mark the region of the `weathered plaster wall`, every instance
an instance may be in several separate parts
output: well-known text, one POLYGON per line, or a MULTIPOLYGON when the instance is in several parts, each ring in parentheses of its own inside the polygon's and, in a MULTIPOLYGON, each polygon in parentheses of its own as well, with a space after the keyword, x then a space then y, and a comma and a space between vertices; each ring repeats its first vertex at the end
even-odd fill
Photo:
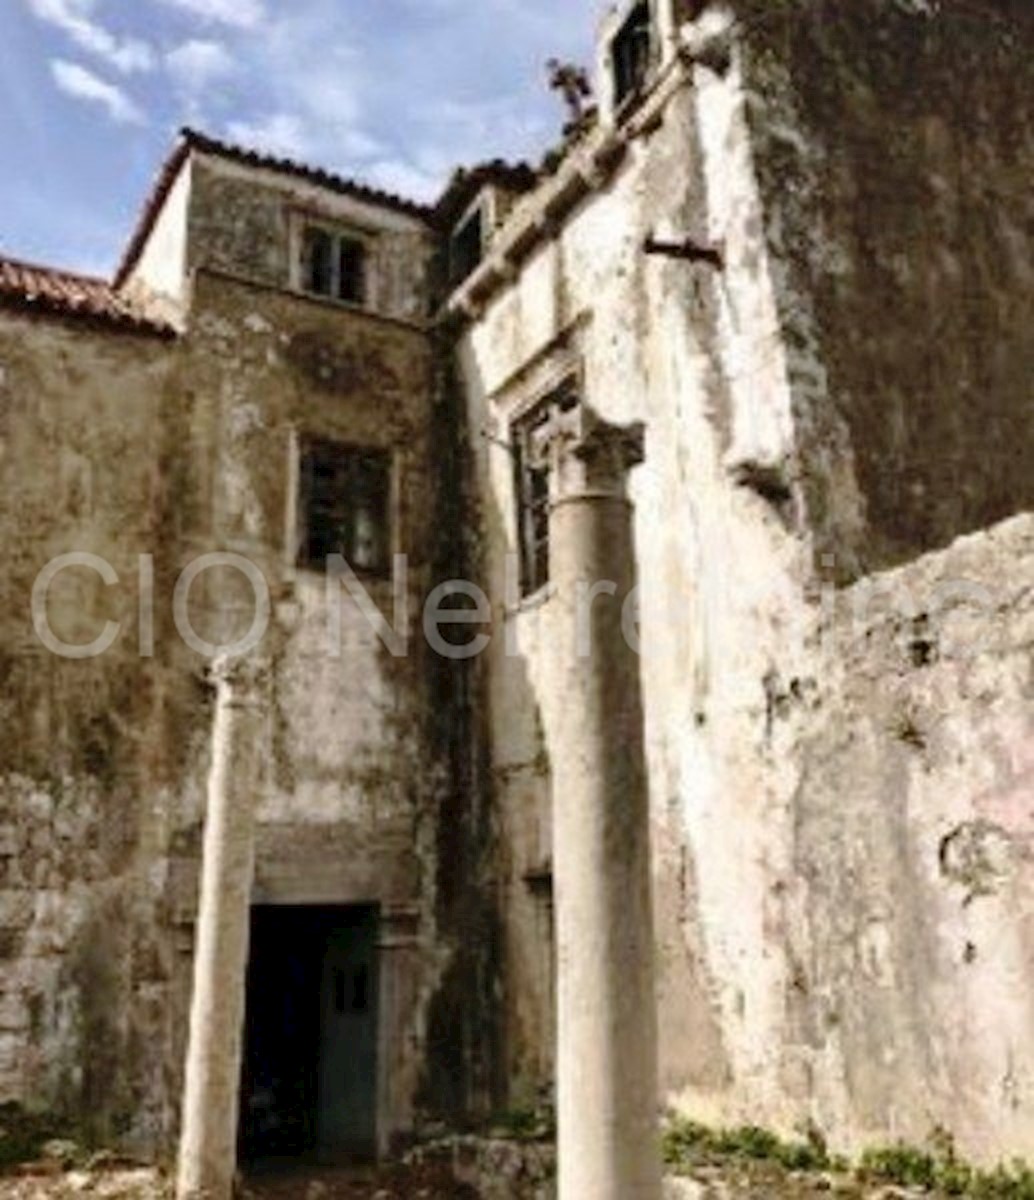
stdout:
MULTIPOLYGON (((481 799, 475 695, 478 684, 469 666, 439 659, 422 636, 421 617, 428 592, 442 580, 464 576, 464 471, 451 390, 427 334, 411 326, 259 286, 249 286, 203 270, 197 275, 188 354, 193 385, 207 400, 210 426, 206 441, 215 481, 210 541, 260 562, 274 592, 275 730, 270 751, 271 786, 259 813, 256 899, 267 902, 381 903, 386 992, 393 1007, 385 1016, 381 1096, 383 1137, 411 1132, 418 1117, 461 1119, 489 1104, 494 1091, 496 986, 493 890, 485 882, 491 830, 481 799), (341 658, 329 643, 327 578, 293 566, 296 478, 291 467, 300 437, 315 435, 390 450, 394 466, 392 549, 405 558, 406 610, 397 626, 391 582, 364 580, 370 599, 405 640, 400 655, 392 655, 350 598, 341 592, 341 658)), ((218 581, 220 605, 229 596, 218 581)))
POLYGON ((1030 232, 1034 211, 1029 182, 1034 163, 1034 124, 1032 120, 1034 13, 1029 6, 1000 0, 975 7, 965 3, 779 3, 738 3, 749 126, 788 357, 801 447, 810 464, 802 483, 819 553, 833 554, 840 579, 901 561, 1034 505, 1034 353, 1029 332, 1034 316, 1034 276, 1030 232))
MULTIPOLYGON (((172 597, 181 571, 200 555, 228 550, 257 565, 272 596, 273 618, 261 649, 275 669, 269 743, 258 747, 269 785, 260 801, 255 898, 264 903, 380 903, 382 971, 380 1130, 384 1146, 423 1116, 456 1118, 487 1100, 493 1082, 491 889, 479 890, 487 826, 475 800, 477 769, 469 672, 436 662, 418 632, 429 580, 459 575, 455 424, 445 419, 429 337, 413 324, 293 295, 281 277, 243 282, 282 226, 274 224, 213 270, 195 266, 209 251, 195 244, 187 332, 176 340, 155 341, 4 318, 0 348, 3 521, 11 562, 2 584, 8 732, 2 751, 0 946, 7 960, 0 1009, 0 1087, 4 1096, 84 1115, 105 1132, 146 1147, 168 1145, 178 1121, 211 718, 205 663, 172 628, 172 597), (405 656, 393 658, 348 596, 341 597, 341 658, 333 657, 325 577, 294 566, 298 438, 309 433, 389 449, 394 465, 393 549, 407 556, 410 641, 405 656), (53 588, 54 627, 72 641, 94 637, 110 613, 125 626, 113 650, 85 664, 55 659, 36 642, 28 615, 31 580, 53 553, 88 550, 112 562, 122 582, 111 590, 82 568, 62 575, 53 588), (154 651, 141 660, 136 645, 137 559, 154 555, 154 651)), ((250 585, 232 569, 212 569, 195 580, 187 605, 196 634, 218 642, 238 638, 250 625, 255 607, 250 585)), ((191 221, 231 239, 250 227, 239 207, 283 214, 285 198, 234 178, 240 196, 199 186, 191 192, 191 221)), ((400 287, 424 279, 425 236, 386 214, 384 222, 409 275, 386 276, 400 287)), ((392 587, 368 583, 373 601, 392 623, 392 587)), ((426 296, 415 289, 402 307, 423 312, 426 296)))
POLYGON ((916 1142, 941 1125, 978 1153, 1001 1158, 1034 1150, 1034 952, 1034 587, 1034 517, 1027 515, 958 541, 945 551, 859 583, 828 606, 812 648, 817 672, 782 681, 769 733, 772 757, 794 765, 792 856, 786 878, 771 881, 792 974, 786 997, 787 1083, 796 1080, 815 1120, 864 1140, 891 1134, 916 1142))
MULTIPOLYGON (((506 585, 506 556, 517 551, 512 458, 495 440, 507 440, 511 415, 573 367, 583 375, 585 396, 608 422, 647 421, 647 464, 633 475, 645 626, 644 673, 648 751, 660 870, 665 1061, 669 1084, 691 1078, 703 1088, 719 1090, 730 1072, 711 974, 723 964, 704 954, 696 900, 696 847, 686 845, 681 829, 685 805, 717 809, 720 797, 700 788, 702 727, 713 717, 712 706, 731 703, 744 675, 758 687, 765 670, 762 647, 776 640, 794 597, 790 581, 804 563, 799 548, 763 500, 735 486, 724 464, 739 398, 724 386, 715 361, 715 314, 720 301, 710 269, 643 255, 647 235, 706 234, 705 184, 695 152, 695 98, 684 88, 651 138, 635 142, 612 185, 590 198, 527 262, 514 286, 494 299, 460 345, 483 496, 484 575, 492 590, 496 619, 489 671, 494 775, 506 847, 508 1065, 515 1098, 525 1100, 549 1077, 552 992, 547 903, 536 883, 550 857, 550 739, 558 706, 566 702, 551 658, 551 605, 542 595, 522 603, 506 585)), ((752 303, 758 269, 746 258, 733 283, 744 304, 752 303)), ((743 343, 768 331, 745 329, 743 343)))
MULTIPOLYGON (((259 812, 256 900, 278 903, 380 902, 383 916, 385 991, 392 1005, 382 1046, 382 1136, 408 1133, 419 1116, 458 1118, 487 1101, 493 1083, 491 892, 479 890, 484 837, 476 794, 476 751, 468 670, 436 659, 421 636, 420 617, 432 583, 462 574, 458 481, 448 467, 457 450, 428 336, 416 328, 204 271, 197 275, 188 354, 193 387, 207 400, 206 449, 214 481, 210 541, 260 562, 274 593, 275 708, 270 756, 271 788, 259 812), (341 658, 334 657, 328 631, 327 577, 294 568, 293 458, 305 434, 388 449, 394 462, 393 549, 406 559, 408 615, 398 632, 409 637, 401 656, 392 655, 348 596, 341 595, 341 658)), ((364 581, 370 598, 394 625, 393 590, 388 582, 364 581)), ((215 578, 215 596, 199 595, 200 605, 224 606, 231 593, 215 578)), ((180 875, 192 884, 197 863, 190 862, 180 875)))
POLYGON ((166 879, 169 848, 180 806, 195 800, 206 753, 206 695, 195 676, 176 662, 165 609, 156 605, 154 657, 140 658, 138 555, 150 554, 159 588, 168 578, 180 511, 191 511, 190 469, 165 470, 190 414, 181 408, 169 343, 4 316, 0 329, 0 480, 6 561, 1 602, 4 736, 0 745, 2 1012, 0 1093, 11 1098, 73 1112, 101 1133, 144 1142, 157 1138, 171 1116, 163 1072, 175 966, 167 925, 166 879), (121 634, 107 654, 76 662, 49 653, 33 634, 29 600, 34 578, 52 556, 89 551, 112 565, 120 581, 110 588, 86 567, 64 571, 51 588, 49 612, 55 633, 72 644, 90 642, 110 620, 121 622, 121 634))
POLYGON ((428 317, 428 278, 434 239, 425 225, 416 218, 326 190, 292 177, 241 166, 217 157, 201 155, 193 158, 193 197, 190 212, 188 267, 206 266, 284 290, 294 286, 292 257, 296 248, 292 226, 306 217, 337 223, 368 235, 368 306, 385 315, 418 322, 428 317))
MULTIPOLYGON (((249 288, 202 272, 196 280, 191 339, 185 347, 193 388, 205 398, 208 454, 215 484, 207 545, 232 550, 261 566, 275 599, 274 620, 264 648, 276 664, 271 744, 266 748, 271 785, 259 808, 255 898, 264 903, 381 903, 387 920, 405 925, 401 986, 410 998, 387 1045, 395 1060, 387 1068, 405 1094, 391 1117, 393 1133, 407 1128, 423 1060, 422 1011, 438 968, 433 920, 433 826, 442 770, 426 735, 425 663, 418 644, 408 657, 394 659, 350 599, 341 597, 341 656, 332 647, 326 575, 294 569, 294 491, 298 478, 291 465, 299 436, 316 435, 392 451, 397 482, 393 517, 395 549, 408 556, 410 614, 418 613, 427 578, 427 524, 433 512, 427 445, 431 375, 428 343, 420 333, 263 288, 249 288)), ((215 573, 207 583, 198 582, 197 602, 218 626, 221 611, 241 634, 251 616, 248 590, 215 573), (240 602, 244 615, 225 613, 240 602)), ((192 909, 200 830, 199 813, 189 853, 180 868, 185 911, 192 909)), ((393 618, 391 585, 373 582, 369 592, 390 622, 393 618)))
MULTIPOLYGON (((658 899, 663 1074, 668 1094, 707 1118, 793 1125, 811 1119, 841 1144, 898 1134, 920 1139, 937 1123, 954 1130, 974 1155, 1031 1151, 1031 1104, 1022 1094, 1029 1067, 1023 1040, 1034 982, 1023 960, 1024 834, 1004 840, 979 822, 980 797, 1026 732, 1031 647, 1023 582, 976 625, 1002 642, 972 669, 950 653, 936 669, 925 665, 921 646, 892 667, 874 627, 831 649, 821 632, 836 594, 821 573, 851 575, 887 555, 887 543, 867 516, 854 429, 843 411, 802 401, 807 348, 817 381, 864 338, 841 328, 827 368, 821 341, 803 348, 787 307, 786 266, 769 222, 765 143, 751 124, 753 98, 709 16, 685 38, 699 58, 658 122, 633 141, 613 177, 543 238, 509 285, 486 301, 459 343, 482 498, 483 572, 492 590, 495 621, 489 668, 492 765, 503 830, 508 1066, 514 1099, 525 1099, 549 1077, 550 964, 542 946, 542 902, 531 885, 550 849, 550 745, 563 692, 551 653, 553 609, 544 595, 521 604, 505 584, 505 557, 517 547, 512 461, 504 446, 512 417, 574 366, 581 374, 585 399, 608 421, 647 423, 646 461, 633 478, 643 621, 642 661, 658 899), (938 873, 940 850, 965 862, 987 858, 1009 901, 993 901, 1003 932, 982 968, 979 940, 965 931, 973 910, 938 873), (643 253, 646 236, 721 246, 723 268, 643 253), (949 736, 924 760, 904 706, 967 735, 962 767, 949 736), (865 550, 845 569, 822 556, 847 544, 865 550), (837 542, 815 491, 837 497, 837 542)), ((1029 567, 1029 526, 1021 523, 914 566, 920 592, 943 573, 973 572, 983 585, 1029 567)), ((974 457, 972 498, 989 479, 972 444, 978 419, 946 399, 938 419, 955 427, 953 482, 968 487, 962 449, 974 457)), ((998 513, 974 500, 942 511, 941 542, 998 513)), ((1013 430, 1022 422, 1015 352, 1002 379, 1013 430)), ((1022 510, 1026 493, 1014 474, 1006 512, 1022 510)), ((920 243, 900 270, 921 272, 928 248, 920 243)), ((796 175, 780 181, 789 198, 796 194, 796 175)), ((517 214, 534 212, 535 196, 520 201, 517 214)))

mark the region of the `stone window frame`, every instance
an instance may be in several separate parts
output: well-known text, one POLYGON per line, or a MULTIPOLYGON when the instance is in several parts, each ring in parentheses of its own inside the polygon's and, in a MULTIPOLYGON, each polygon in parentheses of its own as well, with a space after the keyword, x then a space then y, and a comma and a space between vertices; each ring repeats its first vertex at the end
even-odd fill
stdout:
POLYGON ((287 577, 296 581, 300 576, 326 578, 326 567, 308 562, 304 553, 306 520, 303 472, 302 468, 306 446, 314 441, 335 444, 344 449, 385 455, 388 465, 385 548, 384 563, 377 569, 367 569, 350 561, 349 565, 360 578, 374 585, 393 584, 395 576, 395 559, 401 552, 402 479, 405 454, 397 445, 354 438, 339 430, 306 428, 292 427, 289 433, 285 522, 284 564, 287 577))
POLYGON ((372 312, 377 310, 377 277, 375 268, 377 233, 352 221, 315 210, 298 208, 289 210, 290 287, 292 291, 311 300, 353 311, 372 312), (342 241, 351 241, 363 246, 363 266, 362 299, 358 301, 340 297, 334 290, 328 293, 313 291, 305 286, 302 269, 303 238, 309 229, 317 229, 331 236, 339 247, 342 241))
POLYGON ((661 65, 661 50, 657 8, 655 0, 629 0, 619 12, 607 49, 607 62, 613 99, 614 118, 621 121, 636 108, 649 90, 661 65), (641 76, 630 88, 619 94, 619 68, 618 56, 621 42, 628 39, 631 25, 640 9, 645 9, 648 23, 648 58, 641 76))
MULTIPOLYGON (((587 338, 594 319, 592 309, 585 308, 580 310, 493 387, 486 396, 485 431, 489 444, 500 448, 512 465, 513 447, 509 439, 514 423, 520 420, 569 379, 573 380, 583 402, 589 399, 587 338)), ((511 468, 499 481, 508 545, 519 549, 518 499, 515 474, 511 468)), ((538 593, 524 598, 507 596, 504 606, 504 616, 508 619, 541 606, 551 598, 553 591, 548 585, 538 593)))
POLYGON ((453 225, 449 233, 447 249, 447 267, 449 289, 457 287, 474 273, 484 260, 487 254, 492 218, 491 207, 486 189, 482 189, 463 212, 461 216, 453 225), (480 223, 480 245, 477 261, 462 271, 458 268, 456 250, 458 241, 476 218, 480 223))
POLYGON ((548 469, 528 467, 533 432, 561 402, 562 397, 573 397, 574 406, 585 402, 585 372, 580 356, 565 353, 562 357, 548 361, 534 388, 526 393, 513 405, 506 418, 513 469, 513 534, 518 556, 520 607, 533 606, 545 600, 551 594, 548 558, 549 550, 548 528, 541 538, 535 534, 532 524, 535 518, 534 503, 540 503, 549 519, 548 469), (528 494, 545 476, 546 492, 536 500, 528 494), (535 560, 544 553, 546 557, 545 564, 535 560))

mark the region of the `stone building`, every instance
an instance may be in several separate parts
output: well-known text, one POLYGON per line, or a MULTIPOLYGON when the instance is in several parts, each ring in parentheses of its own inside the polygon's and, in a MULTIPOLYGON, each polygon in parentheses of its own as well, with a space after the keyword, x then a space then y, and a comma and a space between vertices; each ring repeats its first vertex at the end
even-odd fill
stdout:
POLYGON ((254 866, 239 1099, 242 1154, 296 1154, 315 1147, 385 1153, 412 1135, 535 1103, 555 1081, 554 824, 571 692, 560 664, 543 428, 558 417, 645 430, 642 464, 631 467, 663 1100, 709 1120, 817 1127, 843 1147, 948 1128, 973 1156, 1034 1155, 1034 483, 1031 10, 1011 0, 637 2, 621 5, 600 29, 595 101, 537 170, 494 163, 460 173, 434 208, 185 131, 164 167, 113 283, 0 260, 0 481, 5 544, 0 665, 5 732, 0 753, 0 1098, 67 1111, 137 1148, 168 1149, 179 1128, 207 802, 221 756, 220 695, 248 711, 226 771, 230 815, 253 814, 254 866), (268 595, 269 621, 254 679, 227 679, 207 651, 245 638, 268 595), (425 637, 427 607, 477 604, 439 585, 472 580, 489 598, 472 625, 425 637), (343 581, 323 564, 340 553, 355 572, 343 581))

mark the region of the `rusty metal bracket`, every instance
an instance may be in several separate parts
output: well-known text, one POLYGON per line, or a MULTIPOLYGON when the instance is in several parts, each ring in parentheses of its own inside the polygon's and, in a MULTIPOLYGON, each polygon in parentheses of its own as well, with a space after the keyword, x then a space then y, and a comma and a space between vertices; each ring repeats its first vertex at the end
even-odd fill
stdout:
POLYGON ((709 245, 699 243, 690 238, 686 238, 680 241, 661 241, 651 236, 645 240, 643 248, 645 254, 663 256, 708 265, 719 271, 724 270, 724 243, 709 245))

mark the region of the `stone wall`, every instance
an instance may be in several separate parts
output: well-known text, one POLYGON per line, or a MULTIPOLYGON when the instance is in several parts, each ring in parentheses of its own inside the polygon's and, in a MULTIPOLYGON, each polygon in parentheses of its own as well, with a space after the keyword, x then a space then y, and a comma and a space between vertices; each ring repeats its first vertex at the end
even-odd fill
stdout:
MULTIPOLYGON (((508 1070, 514 1097, 527 1102, 548 1082, 551 1073, 552 989, 549 898, 540 884, 551 859, 550 743, 558 707, 566 702, 550 653, 552 609, 546 593, 522 600, 516 590, 516 515, 512 459, 505 448, 512 417, 569 372, 578 374, 586 398, 605 420, 617 424, 647 421, 646 464, 633 475, 644 624, 644 680, 650 774, 660 853, 664 855, 661 944, 665 964, 665 1062, 669 1080, 719 1087, 730 1071, 712 991, 712 965, 702 956, 693 898, 694 855, 677 832, 668 837, 668 819, 690 801, 704 728, 727 691, 764 677, 763 648, 773 643, 799 603, 793 586, 806 570, 803 550, 765 499, 738 484, 727 463, 733 441, 750 428, 751 400, 723 379, 719 322, 724 298, 711 268, 643 253, 646 237, 708 236, 706 183, 697 151, 697 103, 687 78, 650 134, 633 142, 616 175, 529 255, 514 284, 491 298, 460 344, 481 493, 482 577, 494 600, 494 639, 487 654, 493 778, 503 831, 507 966, 508 1070)), ((778 413, 786 395, 777 364, 760 355, 771 342, 775 318, 770 305, 765 320, 744 324, 738 354, 763 364, 754 381, 771 400, 768 436, 773 443, 789 437, 778 413)), ((747 310, 766 314, 761 268, 747 241, 752 210, 745 204, 728 241, 736 266, 727 287, 747 310)))
MULTIPOLYGON (((430 340, 418 329, 202 272, 197 279, 189 353, 194 384, 209 400, 210 441, 218 468, 211 540, 261 563, 276 598, 273 637, 276 677, 270 788, 259 811, 256 901, 271 903, 381 903, 387 925, 397 922, 394 991, 407 997, 384 1041, 393 1061, 384 1065, 382 1093, 396 1096, 389 1133, 410 1133, 418 1104, 432 1114, 440 1103, 452 1117, 478 1102, 491 1057, 488 984, 454 976, 457 955, 470 957, 473 973, 482 973, 491 942, 468 945, 468 930, 479 921, 466 881, 459 890, 469 900, 461 914, 453 911, 447 893, 466 853, 477 863, 476 828, 466 819, 477 807, 467 790, 459 794, 465 813, 449 816, 463 766, 456 759, 455 743, 472 755, 464 665, 444 664, 433 655, 420 632, 423 605, 433 581, 460 573, 439 526, 454 500, 438 413, 430 340), (326 575, 294 568, 291 457, 306 434, 389 450, 394 462, 393 549, 406 558, 405 653, 392 654, 348 595, 340 588, 341 655, 337 658, 327 635, 331 612, 326 575), (446 1038, 435 1032, 442 996, 458 985, 465 998, 447 1004, 456 1026, 446 1038), (440 1076, 451 1081, 448 1090, 428 1082, 440 1076)), ((395 623, 393 582, 363 579, 370 598, 389 623, 395 623)), ((197 862, 190 862, 180 875, 193 884, 197 862)))
POLYGON ((244 167, 215 156, 193 157, 188 260, 190 267, 205 266, 283 290, 294 286, 292 255, 297 252, 298 223, 306 218, 318 219, 369 235, 367 292, 372 307, 384 315, 415 321, 429 316, 428 290, 433 239, 425 224, 417 218, 336 193, 288 175, 244 167))
MULTIPOLYGON (((172 341, 122 336, 68 322, 0 317, 0 481, 8 565, 2 584, 0 672, 7 731, 0 754, 0 947, 5 959, 0 1012, 0 1098, 63 1110, 107 1135, 146 1149, 170 1145, 178 1123, 212 714, 206 663, 173 628, 172 599, 181 570, 205 553, 228 551, 254 563, 267 583, 273 615, 263 648, 275 665, 269 743, 259 748, 268 782, 259 806, 255 900, 261 903, 380 904, 382 971, 380 1134, 384 1147, 426 1117, 455 1119, 490 1102, 494 1064, 492 892, 481 888, 489 827, 479 802, 472 673, 432 656, 419 631, 429 580, 463 574, 457 435, 426 332, 414 318, 426 311, 429 236, 417 221, 385 211, 374 266, 381 312, 366 313, 287 291, 287 211, 302 202, 342 217, 343 200, 199 168, 191 193, 187 332, 172 341), (340 659, 333 656, 326 576, 295 568, 299 440, 308 434, 385 449, 393 456, 392 549, 407 556, 408 651, 392 656, 350 597, 340 595, 340 659), (52 655, 37 641, 28 611, 32 581, 50 557, 85 550, 113 564, 120 582, 111 588, 86 566, 67 570, 52 585, 50 611, 55 631, 71 642, 88 642, 112 619, 123 623, 116 645, 98 657, 77 663, 52 655), (153 569, 153 643, 141 657, 137 629, 140 555, 153 569)), ((256 608, 250 584, 235 570, 213 568, 195 580, 187 605, 196 634, 230 642, 248 629, 256 608)), ((370 599, 393 622, 392 583, 366 580, 370 599)))
POLYGON ((147 1141, 167 1125, 170 1114, 163 1074, 175 957, 166 926, 166 856, 179 807, 196 802, 206 756, 207 692, 161 635, 169 620, 156 605, 156 653, 142 658, 137 633, 140 593, 138 557, 152 554, 155 579, 167 579, 179 504, 190 510, 189 470, 165 471, 182 428, 173 357, 166 342, 5 317, 0 328, 0 428, 4 539, 7 550, 0 609, 5 732, 0 749, 0 840, 3 846, 3 1023, 0 1088, 4 1097, 71 1111, 102 1133, 147 1141), (29 598, 36 575, 52 557, 71 552, 90 552, 112 565, 120 580, 109 588, 91 568, 73 567, 54 580, 48 610, 54 634, 71 643, 89 643, 112 621, 121 622, 120 636, 104 656, 76 662, 46 651, 33 631, 29 598))
POLYGON ((1034 517, 1025 515, 902 568, 864 581, 843 594, 817 631, 817 674, 780 679, 770 718, 770 753, 795 771, 786 877, 773 871, 770 895, 772 930, 790 964, 785 1013, 786 1077, 810 1098, 810 1115, 826 1127, 850 1130, 862 1142, 891 1134, 919 1143, 937 1125, 951 1130, 974 1152, 1004 1157, 1034 1149, 1034 1064, 1029 1035, 1034 1019, 1034 727, 1031 668, 1034 651, 1034 517))
POLYGON ((808 511, 820 554, 834 554, 837 577, 844 578, 911 558, 1034 504, 1034 407, 1031 402, 1034 269, 1029 232, 1033 213, 1028 180, 1034 165, 1034 123, 1032 119, 1034 12, 1011 1, 923 3, 787 3, 738 3, 747 117, 765 216, 765 233, 785 336, 808 511))
MULTIPOLYGON (((487 656, 493 778, 503 834, 508 1070, 514 1099, 523 1103, 550 1080, 551 960, 543 945, 549 919, 536 883, 550 863, 551 743, 565 696, 551 656, 553 610, 546 592, 522 601, 506 571, 517 542, 510 422, 567 373, 577 374, 584 397, 610 423, 647 422, 646 463, 633 474, 642 612, 642 665, 655 848, 663 1076, 668 1098, 715 1122, 814 1123, 844 1146, 900 1134, 920 1141, 936 1123, 953 1129, 974 1156, 1032 1150, 1023 1029, 1034 981, 1019 949, 1029 936, 1016 896, 996 914, 1006 932, 981 969, 981 941, 964 930, 973 909, 943 877, 939 859, 991 860, 993 877, 1025 889, 1024 855, 980 823, 978 798, 1002 769, 1002 745, 1021 746, 1029 694, 1028 525, 1006 526, 913 567, 920 592, 943 573, 970 573, 985 587, 1011 572, 1019 582, 976 623, 1003 643, 973 670, 948 656, 931 666, 921 602, 912 647, 891 663, 874 626, 833 650, 824 631, 841 583, 1029 506, 1028 475, 1014 469, 1025 451, 1024 344, 1009 335, 995 343, 999 370, 983 411, 959 392, 965 375, 946 356, 975 353, 973 343, 936 335, 937 310, 905 340, 912 300, 873 311, 863 264, 859 292, 834 296, 789 271, 786 208, 807 193, 808 129, 779 126, 780 81, 795 42, 766 45, 760 16, 742 54, 710 11, 682 32, 689 64, 672 64, 660 86, 669 99, 627 117, 628 144, 607 149, 607 130, 591 132, 557 169, 593 182, 560 221, 549 180, 510 215, 523 251, 502 269, 489 262, 468 290, 470 321, 459 343, 481 494, 482 572, 493 597, 494 639, 487 656), (938 458, 951 463, 904 539, 886 537, 860 457, 875 465, 888 423, 864 414, 860 383, 841 404, 825 386, 842 362, 885 346, 894 387, 909 391, 904 346, 915 348, 943 396, 926 423, 939 449, 925 460, 920 428, 896 444, 896 487, 936 476, 938 458), (920 714, 967 735, 964 766, 946 740, 933 762, 920 714), (828 322, 834 341, 802 341, 793 300, 828 322), (719 251, 690 257, 644 251, 647 240, 719 251), (978 427, 1014 457, 986 458, 978 427), (803 165, 774 155, 780 138, 802 155, 803 165), (980 1002, 970 983, 983 968, 980 1002)), ((946 320, 962 322, 966 304, 994 313, 999 294, 1008 331, 1027 302, 1016 280, 946 299, 946 320)), ((901 279, 919 279, 931 248, 891 222, 901 279)), ((894 131, 865 112, 830 144, 894 131)), ((995 251, 957 230, 950 252, 998 261, 995 251)), ((1012 167, 1003 149, 987 183, 1012 194, 1012 167)), ((938 77, 955 69, 932 45, 925 69, 938 77)), ((862 59, 870 84, 878 93, 880 64, 862 59)), ((864 230, 871 214, 859 203, 852 219, 864 230)), ((964 123, 948 141, 968 146, 964 123)))

